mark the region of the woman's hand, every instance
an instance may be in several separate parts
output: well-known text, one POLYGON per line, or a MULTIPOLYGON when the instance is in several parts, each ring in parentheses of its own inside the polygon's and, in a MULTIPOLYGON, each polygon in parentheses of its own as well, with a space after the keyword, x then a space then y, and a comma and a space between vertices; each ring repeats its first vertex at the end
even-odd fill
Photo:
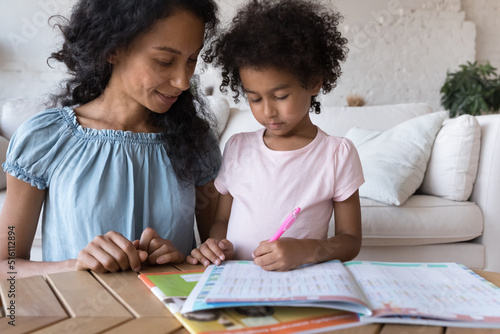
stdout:
POLYGON ((281 239, 272 242, 266 241, 262 241, 252 254, 254 258, 254 263, 265 270, 272 271, 288 271, 306 263, 315 262, 310 253, 310 248, 309 241, 313 241, 306 239, 280 238, 281 239))
POLYGON ((132 269, 137 272, 140 270, 141 264, 149 257, 147 252, 136 248, 133 242, 132 242, 119 233, 114 231, 110 231, 104 235, 97 236, 80 252, 76 261, 76 269, 81 270, 85 270, 90 269, 99 273, 108 272, 115 272, 121 270, 125 270, 132 269))
POLYGON ((138 251, 143 251, 147 253, 147 263, 152 264, 180 263, 184 262, 185 256, 175 248, 171 241, 166 239, 161 238, 155 230, 151 228, 146 228, 143 232, 140 239, 133 242, 138 251))
POLYGON ((207 241, 200 245, 200 247, 192 250, 191 255, 187 257, 186 262, 191 264, 195 264, 202 263, 205 267, 212 263, 218 265, 223 261, 232 259, 234 251, 233 245, 230 241, 226 239, 218 240, 210 237, 207 241))

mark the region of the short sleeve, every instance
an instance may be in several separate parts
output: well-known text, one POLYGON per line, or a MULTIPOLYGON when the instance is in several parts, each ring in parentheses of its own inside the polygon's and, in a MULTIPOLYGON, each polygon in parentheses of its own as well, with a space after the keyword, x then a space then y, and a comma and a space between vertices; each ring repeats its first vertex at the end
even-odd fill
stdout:
POLYGON ((216 136, 211 131, 207 138, 207 151, 205 155, 201 156, 196 167, 197 172, 196 175, 195 186, 201 186, 216 178, 221 164, 221 154, 216 136))
POLYGON ((51 172, 54 170, 64 154, 61 150, 61 143, 65 137, 64 132, 68 131, 61 113, 59 109, 49 109, 36 114, 28 119, 16 130, 11 139, 7 151, 5 163, 2 165, 5 171, 15 177, 26 182, 40 189, 44 189, 48 187, 51 172))
POLYGON ((334 157, 335 175, 335 182, 333 200, 338 202, 343 201, 350 197, 364 182, 364 179, 362 167, 358 153, 353 143, 348 138, 343 138, 334 157))

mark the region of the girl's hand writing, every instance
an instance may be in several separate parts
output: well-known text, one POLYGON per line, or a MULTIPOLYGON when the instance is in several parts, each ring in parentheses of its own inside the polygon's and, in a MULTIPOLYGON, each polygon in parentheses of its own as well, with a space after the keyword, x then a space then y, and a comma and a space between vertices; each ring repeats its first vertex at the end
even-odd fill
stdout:
POLYGON ((155 230, 151 228, 146 228, 143 232, 141 236, 140 240, 135 240, 134 244, 138 250, 146 252, 147 256, 147 260, 149 264, 181 263, 183 262, 185 258, 183 254, 177 250, 170 240, 165 239, 161 238, 155 230))
POLYGON ((233 257, 234 249, 233 245, 228 239, 223 239, 219 241, 213 238, 209 238, 198 248, 192 250, 191 255, 187 257, 186 261, 191 264, 196 264, 201 263, 205 266, 207 266, 211 263, 218 265, 225 260, 229 260, 233 257))
POLYGON ((140 271, 141 263, 147 259, 148 253, 144 251, 136 249, 135 245, 121 234, 115 231, 111 231, 103 235, 97 236, 80 252, 76 261, 76 270, 85 270, 90 269, 99 273, 110 272, 115 272, 121 270, 127 270, 132 268, 135 271, 140 271))
POLYGON ((253 253, 254 261, 255 264, 261 267, 265 270, 272 271, 286 271, 297 267, 306 263, 314 262, 310 256, 308 256, 307 248, 305 244, 306 240, 302 240, 290 238, 280 238, 281 239, 272 242, 266 241, 262 241, 253 253))

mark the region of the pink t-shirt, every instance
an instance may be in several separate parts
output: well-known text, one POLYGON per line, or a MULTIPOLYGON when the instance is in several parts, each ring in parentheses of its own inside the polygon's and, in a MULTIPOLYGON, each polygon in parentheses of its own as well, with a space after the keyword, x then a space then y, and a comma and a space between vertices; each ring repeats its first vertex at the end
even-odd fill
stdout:
POLYGON ((261 241, 271 239, 284 220, 296 207, 300 207, 301 211, 295 223, 281 237, 326 239, 334 201, 343 201, 350 197, 364 182, 362 169, 358 153, 351 141, 345 138, 330 136, 318 128, 318 133, 313 141, 301 149, 290 151, 273 151, 264 144, 263 136, 265 128, 255 132, 241 133, 231 137, 225 147, 221 169, 215 181, 216 189, 223 194, 231 193, 233 200, 226 238, 233 243, 235 251, 235 259, 252 259, 252 253, 261 241))

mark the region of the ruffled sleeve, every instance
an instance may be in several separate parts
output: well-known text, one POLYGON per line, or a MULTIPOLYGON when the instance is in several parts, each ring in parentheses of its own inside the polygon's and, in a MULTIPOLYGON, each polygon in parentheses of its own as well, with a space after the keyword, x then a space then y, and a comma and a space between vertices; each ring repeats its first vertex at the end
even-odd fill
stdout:
POLYGON ((67 140, 69 130, 67 125, 64 121, 61 109, 48 109, 33 116, 22 124, 16 131, 12 137, 7 151, 6 162, 2 165, 5 171, 13 176, 30 184, 40 189, 44 189, 48 187, 51 173, 55 170, 66 152, 65 151, 62 144, 67 140))
POLYGON ((362 167, 358 153, 353 143, 348 138, 342 138, 342 142, 340 144, 334 157, 335 175, 335 186, 333 198, 334 201, 343 201, 350 197, 364 182, 364 179, 362 167))

